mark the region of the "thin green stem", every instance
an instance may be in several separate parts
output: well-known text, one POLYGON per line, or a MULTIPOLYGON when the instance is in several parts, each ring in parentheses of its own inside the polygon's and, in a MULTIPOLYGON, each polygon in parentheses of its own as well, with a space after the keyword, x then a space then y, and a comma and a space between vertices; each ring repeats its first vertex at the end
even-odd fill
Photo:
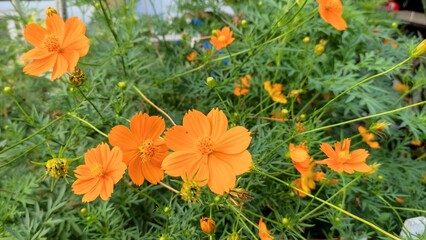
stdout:
POLYGON ((325 129, 343 125, 368 119, 372 118, 386 115, 394 113, 410 108, 422 105, 426 103, 426 101, 422 101, 417 103, 406 106, 396 109, 384 112, 371 115, 354 119, 343 122, 338 123, 329 125, 322 127, 317 128, 300 133, 302 135, 313 132, 320 131, 325 129))
POLYGON ((39 146, 45 143, 47 141, 43 141, 33 147, 30 148, 19 155, 13 159, 8 162, 4 164, 0 165, 0 169, 14 162, 18 159, 23 156, 29 152, 34 150, 35 149, 39 146))
POLYGON ((235 208, 232 204, 232 203, 227 202, 229 207, 230 207, 232 211, 243 218, 244 218, 245 221, 241 221, 241 222, 254 239, 257 239, 257 236, 253 233, 249 227, 245 222, 246 221, 256 228, 258 229, 259 227, 249 219, 246 216, 236 209, 235 208))
POLYGON ((79 117, 74 113, 68 113, 66 114, 78 120, 87 125, 100 134, 105 137, 108 138, 108 135, 101 131, 93 125, 84 119, 83 119, 79 117))
POLYGON ((371 227, 377 231, 388 237, 392 239, 399 240, 399 238, 384 230, 372 223, 347 211, 341 208, 322 199, 314 196, 313 195, 302 190, 274 176, 258 171, 255 171, 258 173, 271 179, 283 184, 284 185, 288 187, 303 193, 308 196, 324 204, 337 210, 342 213, 347 215, 371 227))
POLYGON ((315 116, 321 112, 330 104, 335 101, 339 98, 344 95, 351 90, 369 81, 386 74, 400 67, 412 59, 412 57, 408 57, 401 62, 395 65, 387 70, 374 75, 366 78, 359 82, 353 85, 342 92, 329 101, 323 106, 312 114, 311 118, 315 116))
POLYGON ((30 124, 34 126, 34 119, 27 114, 26 111, 25 111, 17 100, 15 96, 13 95, 12 94, 12 98, 15 103, 21 112, 25 117, 30 124))
POLYGON ((44 130, 50 126, 54 123, 60 120, 66 116, 65 114, 59 117, 54 120, 53 120, 45 126, 41 128, 32 134, 25 138, 19 141, 12 145, 1 150, 0 153, 1 154, 10 150, 28 140, 37 135, 44 130))
POLYGON ((217 90, 218 89, 214 89, 215 91, 215 92, 220 100, 223 106, 229 117, 231 117, 229 110, 226 104, 222 98, 220 94, 217 90))
POLYGON ((166 112, 156 105, 145 96, 135 85, 132 85, 132 88, 135 89, 136 92, 147 102, 155 108, 167 118, 169 119, 172 124, 176 126, 176 124, 173 120, 166 112))
POLYGON ((100 117, 101 117, 104 122, 105 120, 105 119, 98 109, 97 108, 93 103, 84 93, 78 86, 77 88, 80 93, 90 104, 95 110, 100 117))

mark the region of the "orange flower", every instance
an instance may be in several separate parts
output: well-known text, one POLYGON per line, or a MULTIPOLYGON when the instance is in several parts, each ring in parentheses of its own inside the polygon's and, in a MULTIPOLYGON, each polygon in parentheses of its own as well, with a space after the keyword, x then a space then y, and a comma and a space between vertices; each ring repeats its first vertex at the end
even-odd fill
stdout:
POLYGON ((148 182, 155 184, 162 180, 164 176, 163 170, 161 168, 161 164, 163 160, 169 153, 164 141, 160 136, 163 132, 165 128, 165 122, 161 117, 153 116, 152 117, 147 114, 138 113, 133 116, 130 121, 130 129, 123 125, 120 125, 113 127, 108 135, 109 141, 111 145, 120 147, 123 152, 123 161, 128 166, 130 179, 137 185, 142 185, 146 177, 148 182))
POLYGON ((80 57, 82 57, 86 55, 89 49, 89 40, 85 35, 85 31, 86 31, 84 23, 76 17, 71 17, 64 23, 63 19, 58 14, 52 14, 46 18, 46 28, 34 23, 29 23, 24 31, 24 35, 28 42, 35 47, 27 52, 22 57, 23 61, 26 62, 32 59, 34 60, 24 67, 23 71, 27 74, 37 76, 53 68, 51 80, 55 80, 65 74, 65 72, 73 72, 80 57))
POLYGON ((342 146, 340 142, 335 142, 335 150, 329 144, 325 143, 321 144, 320 150, 326 154, 328 158, 324 160, 315 162, 318 164, 327 164, 329 168, 337 172, 346 172, 350 174, 354 173, 354 171, 363 172, 368 172, 373 169, 365 163, 366 160, 369 154, 365 149, 358 149, 351 152, 349 151, 351 139, 345 138, 342 146))
MULTIPOLYGON (((301 177, 295 180, 293 183, 295 186, 307 193, 311 193, 311 189, 315 189, 316 188, 314 180, 314 175, 315 177, 314 170, 316 164, 312 162, 306 170, 307 171, 303 174, 301 174, 301 177)), ((301 197, 306 197, 306 194, 303 193, 296 190, 294 190, 294 193, 298 194, 301 197)))
POLYGON ((291 143, 289 146, 290 157, 295 167, 299 172, 301 174, 308 174, 308 170, 312 160, 311 156, 308 153, 308 148, 302 143, 301 143, 297 146, 291 143))
POLYGON ((206 234, 210 235, 214 233, 216 225, 214 220, 208 217, 202 217, 200 220, 200 226, 203 232, 206 234))
POLYGON ((259 236, 260 240, 273 240, 273 237, 270 236, 271 232, 271 231, 268 230, 266 224, 264 223, 262 218, 260 218, 258 226, 259 230, 259 236))
POLYGON ((250 74, 249 74, 244 77, 240 77, 240 79, 241 83, 234 83, 234 87, 235 87, 234 91, 234 95, 238 96, 242 96, 247 94, 250 90, 251 84, 250 86, 249 81, 252 78, 250 74))
POLYGON ((343 6, 341 2, 341 0, 317 0, 317 1, 319 5, 319 13, 322 19, 326 22, 330 24, 335 28, 340 31, 344 30, 347 28, 347 24, 345 20, 341 16, 343 12, 343 6))
POLYGON ((187 61, 192 61, 196 58, 197 54, 195 51, 193 51, 186 56, 187 61))
POLYGON ((271 85, 271 82, 269 81, 265 81, 264 83, 264 87, 271 97, 273 101, 285 104, 287 101, 286 97, 283 95, 282 91, 283 85, 278 83, 275 83, 271 85))
POLYGON ((375 148, 376 149, 380 148, 380 146, 379 142, 375 141, 373 141, 374 137, 374 135, 373 133, 369 133, 365 127, 361 126, 359 126, 358 129, 363 139, 371 148, 375 148))
POLYGON ((315 172, 313 177, 314 181, 318 182, 322 182, 325 178, 325 173, 321 171, 319 172, 315 172))
POLYGON ((94 200, 99 196, 100 196, 102 200, 108 200, 112 194, 114 185, 121 179, 125 171, 126 167, 122 160, 122 153, 119 148, 115 147, 111 150, 105 142, 98 145, 98 146, 87 151, 84 156, 85 161, 85 165, 78 166, 74 172, 77 179, 72 185, 72 189, 75 194, 83 194, 82 202, 90 202, 94 200))
POLYGON ((225 48, 229 45, 234 41, 234 38, 232 37, 233 33, 228 26, 226 26, 221 29, 223 30, 215 30, 215 35, 217 36, 211 36, 211 38, 210 43, 218 50, 225 48))
POLYGON ((216 109, 212 109, 207 116, 197 110, 193 110, 186 113, 183 119, 183 126, 175 126, 167 130, 165 134, 165 141, 168 147, 174 151, 164 159, 162 166, 166 173, 171 176, 179 176, 183 179, 189 178, 201 182, 202 186, 208 184, 211 191, 217 194, 222 194, 231 190, 235 187, 236 176, 244 173, 250 170, 252 163, 252 159, 251 155, 247 150, 251 140, 250 133, 245 127, 237 126, 227 130, 228 125, 228 121, 223 111, 216 109))

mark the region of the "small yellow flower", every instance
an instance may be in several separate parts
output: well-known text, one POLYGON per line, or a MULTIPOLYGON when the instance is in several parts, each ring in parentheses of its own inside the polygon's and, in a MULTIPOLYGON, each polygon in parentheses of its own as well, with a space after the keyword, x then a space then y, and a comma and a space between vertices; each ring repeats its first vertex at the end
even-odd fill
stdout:
POLYGON ((126 82, 124 81, 120 81, 117 85, 118 88, 122 89, 122 90, 126 88, 126 82))
POLYGON ((390 123, 384 122, 376 122, 371 125, 369 130, 372 132, 380 132, 382 131, 390 125, 390 123))
POLYGON ((184 182, 180 191, 181 196, 184 201, 193 202, 194 202, 200 197, 201 193, 201 187, 199 182, 194 180, 188 180, 184 182))
POLYGON ((321 44, 316 44, 318 45, 315 45, 314 53, 317 57, 318 56, 322 55, 325 49, 325 46, 321 44))
POLYGON ((57 179, 58 178, 64 176, 68 173, 68 163, 67 159, 63 158, 54 158, 52 159, 47 161, 45 166, 46 168, 46 173, 52 177, 57 179))
POLYGON ((271 82, 269 81, 265 81, 264 83, 264 87, 271 97, 273 101, 285 104, 287 103, 287 100, 283 93, 282 94, 283 89, 283 85, 278 83, 271 84, 271 82))

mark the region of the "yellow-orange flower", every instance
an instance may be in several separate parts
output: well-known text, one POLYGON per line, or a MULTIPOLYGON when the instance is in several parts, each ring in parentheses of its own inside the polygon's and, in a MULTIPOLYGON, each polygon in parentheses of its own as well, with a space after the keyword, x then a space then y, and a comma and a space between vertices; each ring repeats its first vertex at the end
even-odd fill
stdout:
POLYGON ((273 237, 271 237, 271 231, 268 230, 266 224, 264 223, 262 218, 260 218, 258 226, 259 228, 259 236, 260 240, 273 240, 273 237))
MULTIPOLYGON (((311 193, 311 189, 315 189, 316 188, 314 180, 315 172, 314 174, 314 169, 316 165, 313 161, 309 166, 305 173, 301 174, 301 177, 295 180, 293 183, 295 186, 307 193, 311 193)), ((301 197, 306 197, 306 194, 303 193, 296 190, 294 190, 294 193, 298 194, 301 197)))
POLYGON ((238 96, 242 96, 247 94, 250 90, 251 85, 250 85, 249 81, 252 78, 250 74, 249 74, 244 77, 240 77, 240 83, 234 83, 234 95, 238 96))
POLYGON ((341 0, 317 0, 317 1, 319 5, 319 13, 321 17, 324 21, 328 23, 338 30, 341 31, 346 29, 347 28, 347 24, 345 20, 342 17, 343 10, 343 6, 341 0))
POLYGON ((214 220, 208 217, 202 217, 200 220, 200 226, 203 232, 209 235, 213 234, 215 230, 216 225, 214 220))
POLYGON ((193 51, 186 56, 187 61, 192 61, 196 58, 197 54, 195 51, 193 51))
POLYGON ((168 147, 174 151, 164 159, 162 166, 166 173, 171 176, 179 176, 183 179, 188 178, 199 181, 201 185, 208 185, 211 191, 217 194, 222 194, 231 190, 235 187, 236 176, 244 173, 250 170, 252 163, 252 158, 247 149, 251 141, 250 132, 245 128, 241 126, 237 126, 227 130, 228 126, 228 120, 223 111, 216 109, 212 109, 207 116, 197 110, 193 110, 186 113, 183 119, 183 125, 170 128, 166 131, 164 139, 168 147))
POLYGON ((150 116, 147 114, 138 113, 133 116, 130 121, 130 129, 123 125, 120 125, 113 127, 108 135, 109 141, 111 145, 120 147, 123 152, 123 161, 128 167, 130 179, 137 185, 142 185, 145 179, 152 184, 156 184, 164 178, 164 173, 161 167, 162 161, 169 153, 164 141, 160 136, 163 132, 165 128, 165 121, 160 117, 154 116, 150 116))
POLYGON ((286 98, 282 92, 283 85, 278 83, 275 83, 271 85, 271 82, 269 81, 265 81, 264 83, 264 87, 271 97, 273 101, 285 104, 286 102, 287 104, 287 100, 286 98))
POLYGON ((24 35, 28 42, 35 47, 27 52, 22 57, 23 61, 26 62, 32 59, 30 63, 24 67, 23 71, 27 74, 37 76, 53 68, 51 80, 55 80, 63 75, 67 72, 73 72, 80 57, 82 57, 86 55, 89 49, 89 40, 85 35, 86 28, 83 22, 76 17, 69 18, 65 23, 58 14, 52 14, 46 17, 46 28, 34 23, 29 23, 24 31, 24 35))
POLYGON ((72 185, 72 189, 75 194, 83 194, 82 202, 90 202, 94 200, 99 196, 104 200, 108 200, 112 194, 114 185, 121 179, 127 166, 122 161, 122 152, 118 147, 114 147, 111 151, 107 144, 101 143, 95 148, 88 150, 84 156, 85 164, 78 166, 74 172, 77 179, 72 185))
POLYGON ((379 142, 375 141, 373 141, 374 139, 374 135, 373 133, 369 133, 365 127, 359 125, 358 130, 361 135, 363 139, 371 148, 375 148, 376 149, 380 148, 380 146, 379 142))
POLYGON ((308 153, 308 148, 302 143, 296 146, 292 143, 289 145, 289 149, 290 157, 295 167, 301 175, 302 174, 308 174, 308 170, 312 161, 311 157, 308 153))
POLYGON ((335 150, 329 144, 325 143, 321 144, 320 150, 326 154, 328 158, 324 160, 315 162, 318 164, 327 164, 329 168, 337 172, 346 172, 350 174, 354 173, 354 171, 363 172, 368 172, 373 169, 365 163, 366 160, 369 154, 367 150, 363 149, 358 149, 351 152, 349 151, 351 139, 345 138, 342 145, 339 141, 335 143, 335 150))
POLYGON ((221 29, 223 30, 215 30, 215 36, 211 36, 211 38, 210 43, 218 50, 225 48, 229 45, 234 41, 234 38, 232 37, 233 33, 228 26, 226 26, 221 29))

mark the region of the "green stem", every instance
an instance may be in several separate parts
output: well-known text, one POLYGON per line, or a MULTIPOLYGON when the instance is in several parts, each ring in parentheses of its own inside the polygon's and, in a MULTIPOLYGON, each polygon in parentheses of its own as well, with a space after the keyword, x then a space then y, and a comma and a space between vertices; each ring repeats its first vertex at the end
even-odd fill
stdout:
POLYGON ((21 157, 29 152, 34 150, 35 149, 39 146, 45 143, 47 141, 43 141, 33 147, 27 150, 13 159, 6 163, 2 165, 0 165, 0 169, 12 163, 21 157))
POLYGON ((65 114, 59 117, 54 120, 53 120, 45 126, 41 128, 32 134, 25 138, 12 145, 1 150, 0 153, 1 154, 10 150, 26 141, 37 135, 44 130, 50 126, 54 123, 58 121, 67 115, 65 115, 65 114))
MULTIPOLYGON (((235 208, 232 204, 233 203, 229 204, 227 201, 229 208, 230 206, 231 210, 239 216, 241 216, 245 220, 256 228, 258 229, 259 227, 255 224, 243 214, 235 208)), ((257 237, 251 230, 244 221, 240 221, 251 235, 253 238, 251 239, 257 239, 257 237)))
POLYGON ((406 106, 396 109, 384 112, 371 115, 354 119, 343 122, 338 123, 329 125, 322 127, 317 128, 300 133, 302 135, 309 133, 318 131, 326 129, 355 122, 363 120, 381 116, 398 112, 413 107, 422 105, 426 103, 426 101, 422 101, 417 103, 406 106))
POLYGON ((342 213, 347 215, 371 227, 377 231, 390 238, 395 240, 399 240, 399 238, 384 230, 370 222, 351 213, 341 208, 322 199, 314 196, 309 193, 306 192, 274 176, 273 176, 259 171, 255 171, 258 173, 262 175, 272 179, 288 187, 303 193, 308 196, 322 203, 339 211, 342 213))
POLYGON ((82 122, 87 125, 100 134, 105 137, 108 138, 108 135, 101 131, 93 125, 87 121, 79 117, 74 113, 68 113, 66 114, 82 122))
POLYGON ((353 85, 342 92, 329 101, 322 107, 314 112, 311 117, 312 118, 313 117, 322 111, 330 104, 339 98, 344 95, 351 90, 369 81, 386 74, 400 67, 412 59, 412 57, 409 57, 397 64, 387 70, 382 72, 366 78, 359 82, 353 85))
POLYGON ((145 96, 135 85, 132 85, 132 88, 135 89, 136 93, 137 91, 139 95, 146 101, 169 119, 172 124, 176 126, 176 124, 173 120, 166 112, 156 105, 145 96))
POLYGON ((30 125, 34 126, 34 119, 29 116, 19 103, 14 95, 12 95, 12 98, 15 103, 21 112, 25 117, 30 124, 30 125))
POLYGON ((220 95, 220 93, 216 90, 218 89, 214 89, 222 104, 229 117, 231 117, 229 110, 226 105, 224 101, 220 95))
POLYGON ((78 86, 77 88, 82 96, 86 99, 95 110, 105 123, 105 118, 103 116, 93 103, 84 93, 78 86))

